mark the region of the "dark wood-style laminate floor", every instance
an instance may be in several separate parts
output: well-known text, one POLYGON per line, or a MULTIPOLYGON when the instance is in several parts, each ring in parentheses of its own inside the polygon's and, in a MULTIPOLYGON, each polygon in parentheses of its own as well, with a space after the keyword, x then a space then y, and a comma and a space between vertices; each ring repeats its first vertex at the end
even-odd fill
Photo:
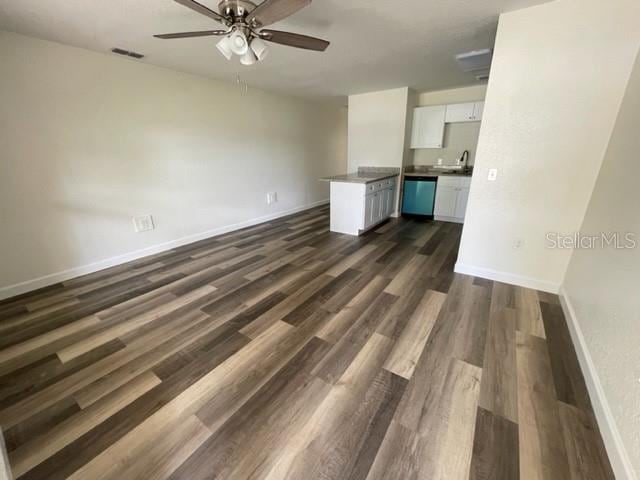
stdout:
POLYGON ((204 241, 70 281, 0 303, 0 419, 15 477, 27 479, 336 479, 475 479, 613 479, 558 299, 551 295, 452 273, 462 228, 455 224, 393 220, 358 239, 329 232, 327 206, 204 241))

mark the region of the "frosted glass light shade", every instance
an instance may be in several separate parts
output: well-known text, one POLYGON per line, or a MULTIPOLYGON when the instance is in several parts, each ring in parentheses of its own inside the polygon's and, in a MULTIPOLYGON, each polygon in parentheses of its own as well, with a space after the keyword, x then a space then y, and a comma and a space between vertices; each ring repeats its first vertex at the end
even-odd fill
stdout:
POLYGON ((257 60, 257 58, 252 49, 248 49, 246 53, 240 58, 240 63, 244 65, 249 66, 255 64, 257 60))
POLYGON ((241 56, 246 54, 249 49, 248 41, 246 37, 243 33, 239 31, 235 31, 228 37, 230 41, 230 50, 237 55, 241 56))
POLYGON ((264 41, 259 38, 254 38, 251 42, 250 46, 252 51, 256 56, 259 61, 262 61, 268 55, 269 49, 267 45, 264 41))
POLYGON ((217 49, 228 59, 226 60, 231 60, 233 53, 231 49, 231 41, 229 37, 230 36, 224 36, 217 44, 217 49))

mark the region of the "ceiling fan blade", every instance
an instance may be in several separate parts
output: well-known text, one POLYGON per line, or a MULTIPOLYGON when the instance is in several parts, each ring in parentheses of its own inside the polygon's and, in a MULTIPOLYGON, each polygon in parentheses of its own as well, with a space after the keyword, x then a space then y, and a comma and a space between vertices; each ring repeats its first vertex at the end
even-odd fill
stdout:
POLYGON ((265 29, 260 32, 260 37, 265 40, 271 42, 303 49, 318 51, 325 51, 331 43, 328 41, 304 35, 274 30, 265 29))
POLYGON ((227 22, 225 17, 203 5, 199 3, 194 0, 173 0, 178 3, 199 13, 221 23, 226 24, 227 22))
POLYGON ((248 14, 246 20, 250 25, 253 21, 261 26, 266 26, 272 24, 290 16, 311 3, 311 0, 266 0, 248 14))
POLYGON ((210 30, 208 31, 200 31, 192 32, 174 33, 168 34, 154 35, 155 38, 164 39, 170 39, 191 38, 196 37, 215 36, 224 35, 229 32, 222 30, 210 30))

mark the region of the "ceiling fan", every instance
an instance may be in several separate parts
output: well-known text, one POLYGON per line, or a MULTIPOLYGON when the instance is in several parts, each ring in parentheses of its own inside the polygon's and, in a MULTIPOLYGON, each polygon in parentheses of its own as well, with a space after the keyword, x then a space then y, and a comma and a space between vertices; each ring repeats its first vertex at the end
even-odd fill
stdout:
POLYGON ((265 0, 258 5, 248 0, 223 0, 218 4, 219 13, 193 0, 173 0, 178 3, 212 19, 225 26, 225 29, 156 35, 154 37, 162 39, 171 39, 216 36, 224 37, 217 43, 217 48, 229 61, 234 54, 240 56, 241 63, 245 65, 251 65, 264 59, 268 52, 268 47, 264 41, 276 43, 297 48, 319 51, 325 51, 331 43, 321 39, 299 34, 263 28, 290 16, 310 4, 312 0, 265 0))

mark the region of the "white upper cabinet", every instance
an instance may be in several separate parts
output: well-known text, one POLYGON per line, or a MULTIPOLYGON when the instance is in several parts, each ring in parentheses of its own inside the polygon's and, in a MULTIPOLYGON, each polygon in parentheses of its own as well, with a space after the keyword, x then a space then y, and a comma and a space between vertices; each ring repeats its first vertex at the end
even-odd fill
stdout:
POLYGON ((473 121, 475 103, 462 103, 460 104, 452 104, 446 106, 446 123, 451 123, 468 122, 473 121))
POLYGON ((441 106, 419 107, 414 109, 411 148, 415 149, 422 148, 443 148, 445 122, 446 106, 441 106))
POLYGON ((482 120, 482 115, 484 108, 484 102, 474 102, 472 103, 451 104, 446 106, 446 115, 445 119, 446 123, 451 123, 474 122, 482 120))

